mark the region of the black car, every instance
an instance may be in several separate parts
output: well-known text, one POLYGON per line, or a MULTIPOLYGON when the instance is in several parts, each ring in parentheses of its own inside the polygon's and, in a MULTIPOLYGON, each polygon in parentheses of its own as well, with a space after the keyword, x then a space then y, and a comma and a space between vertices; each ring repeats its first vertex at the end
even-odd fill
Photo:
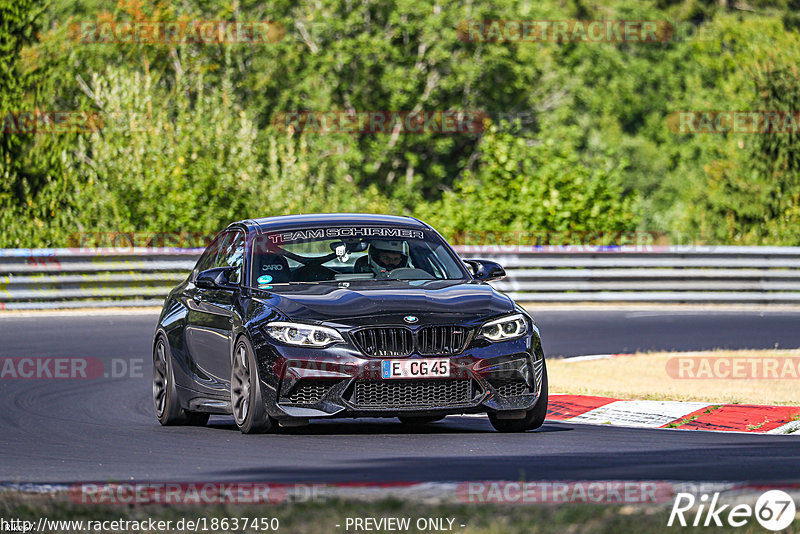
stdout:
POLYGON ((433 227, 410 217, 358 214, 313 214, 238 221, 221 232, 205 250, 188 278, 168 294, 154 337, 153 397, 160 424, 206 424, 210 414, 232 414, 241 432, 252 433, 305 424, 312 418, 351 417, 398 417, 406 424, 425 424, 452 414, 485 413, 498 431, 517 432, 540 427, 545 419, 548 395, 546 368, 539 333, 532 317, 511 299, 486 283, 506 276, 502 266, 485 260, 462 260, 433 227))

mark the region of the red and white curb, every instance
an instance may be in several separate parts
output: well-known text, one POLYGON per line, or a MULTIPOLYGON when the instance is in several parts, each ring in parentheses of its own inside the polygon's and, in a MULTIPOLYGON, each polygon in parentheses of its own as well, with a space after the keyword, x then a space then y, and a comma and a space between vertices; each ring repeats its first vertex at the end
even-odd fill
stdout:
POLYGON ((551 395, 549 399, 547 419, 553 421, 645 428, 670 428, 690 430, 723 431, 768 434, 789 434, 800 430, 800 406, 771 406, 693 402, 632 400, 576 395, 551 395))

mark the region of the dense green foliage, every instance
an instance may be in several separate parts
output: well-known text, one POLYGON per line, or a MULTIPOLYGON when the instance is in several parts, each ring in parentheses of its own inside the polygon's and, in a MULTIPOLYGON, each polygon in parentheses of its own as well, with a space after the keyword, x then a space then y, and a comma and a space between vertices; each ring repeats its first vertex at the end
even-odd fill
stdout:
POLYGON ((516 231, 534 233, 546 228, 555 232, 575 232, 579 234, 600 230, 612 232, 628 230, 635 227, 634 211, 637 197, 624 191, 622 180, 625 164, 610 158, 598 158, 583 162, 568 138, 549 138, 533 142, 525 137, 492 126, 481 141, 480 154, 483 167, 475 173, 467 171, 452 191, 446 192, 440 202, 433 203, 423 218, 440 220, 441 230, 452 235, 464 230, 493 232, 516 231))
POLYGON ((501 0, 486 4, 448 0, 278 0, 273 2, 200 0, 171 4, 120 0, 116 5, 98 0, 60 1, 0 0, 0 111, 91 111, 105 118, 99 131, 33 134, 5 133, 0 138, 0 247, 65 246, 78 231, 211 232, 238 218, 313 211, 365 211, 403 213, 422 217, 452 236, 465 231, 666 232, 674 242, 698 241, 721 244, 800 244, 800 139, 797 134, 677 134, 666 127, 668 114, 684 110, 800 110, 798 0, 758 0, 745 4, 713 0, 585 1, 501 0), (462 40, 465 20, 668 20, 676 30, 671 40, 656 43, 482 42, 462 40), (273 21, 281 25, 280 39, 267 43, 82 43, 69 24, 89 21, 151 21, 156 20, 273 21), (338 133, 291 132, 275 125, 282 112, 321 111, 480 110, 488 115, 484 131, 456 133, 338 133))

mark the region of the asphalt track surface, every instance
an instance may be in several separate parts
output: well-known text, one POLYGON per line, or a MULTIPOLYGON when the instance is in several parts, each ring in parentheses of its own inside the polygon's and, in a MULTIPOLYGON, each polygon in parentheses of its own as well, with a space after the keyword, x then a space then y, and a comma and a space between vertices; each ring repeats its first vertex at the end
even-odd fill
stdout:
MULTIPOLYGON (((102 359, 109 368, 111 359, 143 361, 140 376, 86 380, 0 380, 0 483, 66 483, 78 481, 268 481, 285 483, 498 480, 659 480, 771 482, 800 480, 800 437, 635 429, 547 422, 540 430, 523 434, 496 434, 485 418, 452 417, 416 432, 409 432, 394 419, 324 421, 272 435, 243 436, 229 418, 213 416, 207 428, 160 427, 153 414, 150 387, 151 338, 156 319, 154 315, 0 317, 0 357, 65 357, 90 356, 102 359)), ((800 347, 800 312, 556 311, 536 310, 535 315, 543 335, 547 356, 628 352, 636 350, 677 349, 800 347)))

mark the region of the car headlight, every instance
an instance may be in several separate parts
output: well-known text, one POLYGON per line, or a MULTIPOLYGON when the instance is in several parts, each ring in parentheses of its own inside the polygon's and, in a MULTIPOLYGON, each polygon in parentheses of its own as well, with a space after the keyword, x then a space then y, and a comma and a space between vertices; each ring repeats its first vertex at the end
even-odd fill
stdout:
POLYGON ((505 341, 515 339, 521 337, 527 333, 528 329, 527 319, 521 314, 515 314, 485 323, 479 330, 479 336, 480 336, 492 342, 505 341))
POLYGON ((279 341, 290 345, 323 348, 335 343, 343 342, 344 340, 339 332, 333 328, 289 322, 271 322, 266 325, 266 332, 273 338, 279 341))

